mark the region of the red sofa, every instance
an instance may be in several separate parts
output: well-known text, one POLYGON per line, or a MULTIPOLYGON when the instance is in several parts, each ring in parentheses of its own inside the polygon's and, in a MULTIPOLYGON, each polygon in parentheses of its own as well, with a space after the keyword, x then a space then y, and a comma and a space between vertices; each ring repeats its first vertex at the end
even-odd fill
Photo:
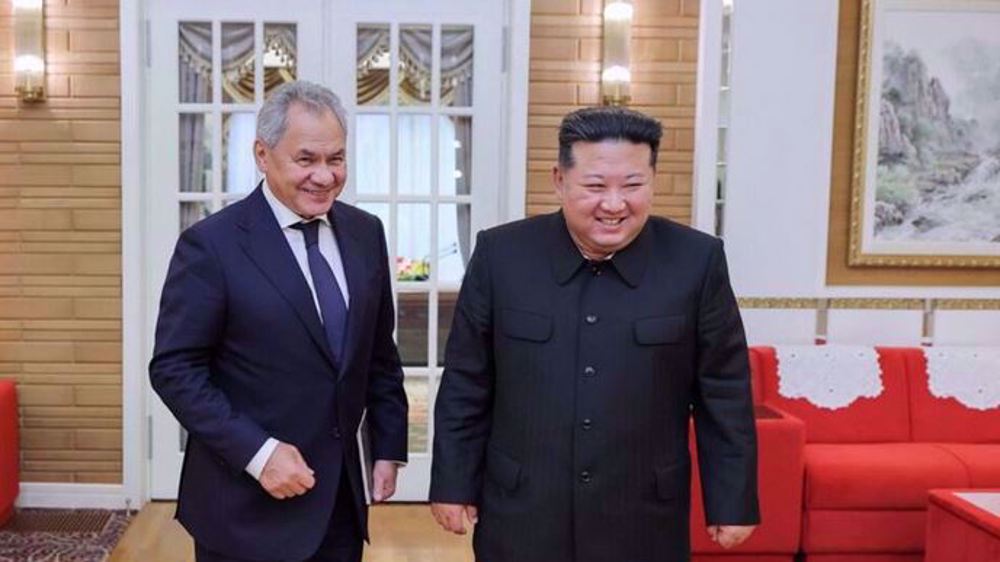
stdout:
MULTIPOLYGON (((802 422, 784 413, 760 404, 760 383, 753 380, 756 425, 758 438, 758 486, 762 523, 746 543, 730 550, 724 550, 708 538, 693 435, 690 439, 692 446, 691 544, 694 562, 791 562, 799 548, 802 512, 801 501, 803 474, 803 450, 806 431, 802 422)), ((752 364, 752 373, 760 373, 759 366, 752 364)), ((751 364, 756 360, 756 356, 751 353, 751 364)))
MULTIPOLYGON (((777 351, 770 347, 754 347, 752 364, 761 371, 755 375, 763 402, 806 423, 805 468, 802 503, 802 534, 800 548, 808 562, 922 562, 929 490, 933 488, 980 488, 1000 486, 1000 407, 972 408, 953 397, 937 397, 931 390, 924 348, 875 348, 877 365, 881 368, 880 388, 863 392, 849 404, 831 408, 813 388, 809 397, 796 396, 791 390, 802 383, 789 373, 784 378, 777 351)), ((864 353, 863 349, 826 346, 834 365, 851 364, 835 358, 840 354, 864 353)), ((834 368, 827 375, 831 381, 851 379, 834 368)), ((781 348, 792 372, 793 348, 781 348)), ((837 393, 836 383, 830 383, 830 395, 837 393)), ((815 354, 817 348, 799 350, 815 354)))
POLYGON ((10 381, 0 380, 0 527, 13 515, 14 504, 19 492, 19 448, 17 403, 14 383, 10 381))

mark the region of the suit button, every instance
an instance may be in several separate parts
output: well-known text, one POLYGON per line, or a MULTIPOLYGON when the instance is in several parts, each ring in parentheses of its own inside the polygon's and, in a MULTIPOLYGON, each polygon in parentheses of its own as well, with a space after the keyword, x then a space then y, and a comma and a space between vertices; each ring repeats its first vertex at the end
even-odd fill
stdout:
POLYGON ((584 483, 590 483, 592 479, 592 476, 590 472, 585 470, 586 471, 581 472, 579 476, 580 477, 580 481, 584 483))
POLYGON ((587 315, 585 318, 585 322, 590 325, 596 324, 598 321, 598 316, 594 315, 590 314, 592 315, 587 315))
POLYGON ((596 375, 596 371, 593 367, 589 366, 588 366, 583 369, 583 375, 586 377, 592 377, 596 375))
POLYGON ((583 420, 582 419, 581 425, 582 429, 586 431, 589 431, 592 427, 592 420, 588 418, 583 420))
POLYGON ((336 439, 340 439, 341 437, 341 433, 339 427, 335 427, 330 430, 330 435, 334 437, 336 439))

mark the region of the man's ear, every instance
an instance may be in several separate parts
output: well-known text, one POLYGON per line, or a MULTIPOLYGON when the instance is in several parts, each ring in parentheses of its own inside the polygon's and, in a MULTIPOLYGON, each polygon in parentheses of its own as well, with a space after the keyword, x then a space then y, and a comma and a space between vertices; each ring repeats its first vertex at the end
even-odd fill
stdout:
POLYGON ((563 201, 565 186, 565 178, 561 165, 557 164, 552 167, 552 182, 555 194, 561 203, 563 201))
POLYGON ((255 160, 258 170, 262 173, 267 173, 267 145, 259 138, 254 141, 253 150, 255 160))

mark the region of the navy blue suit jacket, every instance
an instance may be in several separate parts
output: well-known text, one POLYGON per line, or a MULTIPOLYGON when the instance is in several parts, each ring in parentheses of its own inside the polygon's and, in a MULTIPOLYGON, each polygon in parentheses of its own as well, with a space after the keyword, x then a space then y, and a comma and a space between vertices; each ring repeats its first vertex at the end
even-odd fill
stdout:
POLYGON ((330 211, 345 269, 350 298, 346 344, 339 371, 328 346, 310 289, 259 186, 251 195, 185 230, 178 240, 163 289, 150 375, 153 387, 190 435, 180 483, 177 517, 197 541, 214 552, 249 560, 305 559, 315 551, 326 531, 335 501, 351 501, 356 507, 361 529, 367 529, 367 512, 363 496, 355 432, 364 409, 368 408, 374 458, 405 461, 407 407, 398 352, 393 341, 394 314, 384 230, 376 217, 338 201, 330 211), (244 468, 269 436, 296 446, 315 473, 316 487, 300 497, 274 500, 244 468), (353 498, 336 497, 340 478, 348 477, 353 498))

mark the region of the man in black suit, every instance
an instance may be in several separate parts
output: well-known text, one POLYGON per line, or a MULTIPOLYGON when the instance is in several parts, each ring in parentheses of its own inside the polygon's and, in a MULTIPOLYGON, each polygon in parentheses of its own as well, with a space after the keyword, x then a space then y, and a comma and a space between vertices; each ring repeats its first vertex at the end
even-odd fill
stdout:
POLYGON ((394 316, 384 229, 376 217, 336 201, 346 181, 346 119, 338 98, 323 86, 295 81, 276 90, 259 111, 254 154, 264 180, 249 196, 183 231, 177 244, 163 290, 150 376, 153 387, 190 435, 180 485, 177 517, 195 539, 197 562, 272 561, 360 562, 367 531, 367 512, 355 432, 366 408, 372 437, 374 500, 385 500, 394 493, 398 463, 406 462, 406 404, 399 357, 393 339, 394 316))
POLYGON ((662 132, 658 122, 637 112, 616 108, 589 108, 570 113, 561 123, 559 161, 552 174, 562 211, 481 232, 461 290, 446 352, 445 369, 436 404, 431 496, 433 516, 447 531, 465 533, 465 519, 475 524, 474 548, 478 562, 672 562, 689 560, 690 462, 688 444, 689 419, 694 416, 709 535, 728 548, 747 539, 758 520, 756 445, 745 339, 720 240, 665 219, 650 217, 657 151, 662 132))

